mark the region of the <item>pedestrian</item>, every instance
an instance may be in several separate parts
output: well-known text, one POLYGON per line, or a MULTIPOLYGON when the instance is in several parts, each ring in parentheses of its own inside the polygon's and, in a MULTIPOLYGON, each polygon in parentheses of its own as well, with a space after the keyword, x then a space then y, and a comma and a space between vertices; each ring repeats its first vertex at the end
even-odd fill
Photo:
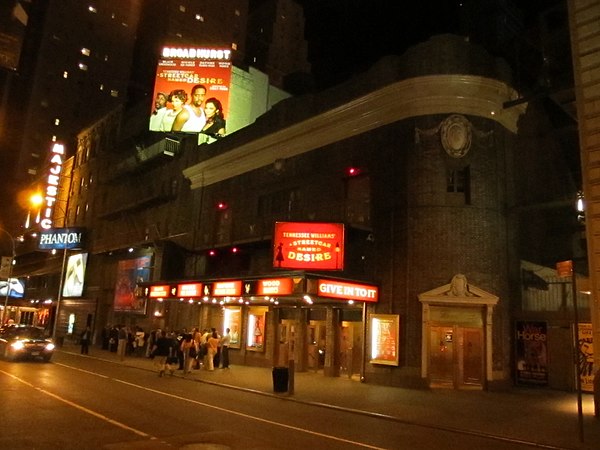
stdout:
POLYGON ((191 334, 185 334, 183 339, 180 345, 180 350, 183 356, 184 361, 183 370, 184 374, 191 373, 192 365, 195 360, 197 353, 195 343, 193 339, 191 334))
POLYGON ((230 332, 230 328, 226 328, 225 333, 221 339, 221 366, 224 370, 229 368, 229 353, 228 351, 230 343, 231 337, 230 332))
POLYGON ((172 348, 173 344, 172 340, 168 338, 165 331, 160 331, 157 335, 158 337, 155 342, 151 351, 150 356, 154 358, 154 365, 158 368, 159 372, 159 377, 163 376, 167 367, 167 358, 169 358, 172 352, 172 348))
POLYGON ((120 325, 118 332, 118 340, 117 353, 121 361, 125 360, 124 359, 128 341, 128 331, 126 326, 120 325))
POLYGON ((220 364, 220 350, 221 350, 220 346, 220 342, 221 336, 217 333, 216 328, 211 328, 211 330, 212 334, 216 335, 217 341, 217 348, 215 353, 213 357, 213 366, 214 368, 218 368, 220 364))
POLYGON ((210 336, 207 341, 208 350, 207 355, 207 366, 208 364, 207 371, 214 371, 214 359, 216 354, 218 350, 219 338, 217 333, 215 329, 210 336))
POLYGON ((134 337, 134 347, 136 356, 140 357, 142 356, 144 352, 145 340, 145 333, 141 327, 137 326, 136 329, 134 337))
POLYGON ((109 351, 112 352, 116 353, 118 348, 118 343, 119 329, 116 325, 112 327, 111 328, 109 332, 109 351))
POLYGON ((91 330, 89 324, 80 335, 81 353, 86 355, 89 354, 89 343, 91 339, 91 330))

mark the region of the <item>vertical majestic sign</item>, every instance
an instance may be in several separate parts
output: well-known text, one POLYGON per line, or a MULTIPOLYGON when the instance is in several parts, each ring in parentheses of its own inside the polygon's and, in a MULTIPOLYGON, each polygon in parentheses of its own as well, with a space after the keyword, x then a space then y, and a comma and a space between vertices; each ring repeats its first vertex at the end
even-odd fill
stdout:
POLYGON ((53 227, 53 213, 58 194, 59 185, 60 181, 65 153, 65 150, 63 145, 55 143, 51 149, 50 164, 48 171, 45 195, 44 200, 44 205, 41 211, 41 218, 40 225, 43 229, 47 230, 53 227))
POLYGON ((275 222, 273 243, 274 247, 273 264, 275 268, 326 270, 344 270, 344 225, 335 223, 313 223, 275 222))

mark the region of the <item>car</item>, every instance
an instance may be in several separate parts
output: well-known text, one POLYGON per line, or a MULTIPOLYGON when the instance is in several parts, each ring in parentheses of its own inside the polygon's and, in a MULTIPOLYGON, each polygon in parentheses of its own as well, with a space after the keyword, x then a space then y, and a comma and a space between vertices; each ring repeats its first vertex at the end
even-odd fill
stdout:
POLYGON ((56 346, 48 336, 44 328, 30 325, 22 325, 18 324, 0 328, 0 354, 3 358, 8 360, 29 359, 39 358, 47 362, 52 358, 56 346))

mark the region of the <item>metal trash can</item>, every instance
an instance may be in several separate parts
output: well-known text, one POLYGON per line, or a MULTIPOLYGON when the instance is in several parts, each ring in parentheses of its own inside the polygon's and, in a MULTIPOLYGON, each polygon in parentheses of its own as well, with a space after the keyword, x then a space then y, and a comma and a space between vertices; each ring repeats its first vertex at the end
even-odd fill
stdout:
POLYGON ((274 367, 272 371, 273 384, 273 388, 274 392, 288 392, 289 375, 289 371, 287 367, 274 367))

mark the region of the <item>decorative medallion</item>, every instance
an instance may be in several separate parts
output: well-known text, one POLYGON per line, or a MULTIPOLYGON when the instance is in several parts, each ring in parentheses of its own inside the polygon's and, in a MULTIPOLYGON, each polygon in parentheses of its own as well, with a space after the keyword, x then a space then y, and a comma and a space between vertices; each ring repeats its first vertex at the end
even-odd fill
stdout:
POLYGON ((451 115, 442 122, 441 127, 441 143, 448 155, 454 158, 460 158, 465 156, 468 152, 471 146, 472 128, 471 124, 463 115, 451 115))

